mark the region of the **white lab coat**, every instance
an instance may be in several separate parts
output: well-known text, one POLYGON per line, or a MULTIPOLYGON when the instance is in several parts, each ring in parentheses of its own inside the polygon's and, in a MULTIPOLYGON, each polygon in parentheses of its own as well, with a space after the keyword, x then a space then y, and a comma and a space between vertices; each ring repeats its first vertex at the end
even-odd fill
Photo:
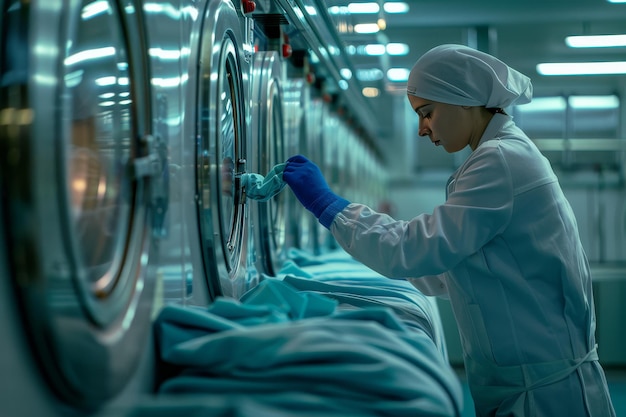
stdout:
POLYGON ((447 201, 434 209, 433 214, 422 214, 409 221, 396 221, 363 205, 351 204, 336 216, 330 229, 338 243, 350 254, 379 273, 394 278, 422 277, 409 280, 430 295, 448 295, 457 321, 463 347, 468 380, 478 416, 615 416, 603 371, 598 362, 595 350, 595 319, 590 271, 580 240, 574 215, 548 162, 509 116, 496 113, 485 131, 478 147, 450 179, 447 186, 447 201))

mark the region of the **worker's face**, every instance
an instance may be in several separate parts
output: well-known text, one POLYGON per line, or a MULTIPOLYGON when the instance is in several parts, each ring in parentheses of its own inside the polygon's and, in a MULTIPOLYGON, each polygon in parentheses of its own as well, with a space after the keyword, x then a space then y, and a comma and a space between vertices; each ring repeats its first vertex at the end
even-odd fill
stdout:
POLYGON ((467 107, 452 105, 426 100, 412 95, 408 95, 409 102, 419 118, 419 125, 418 134, 421 136, 428 136, 433 144, 437 146, 442 146, 449 153, 457 152, 469 145, 472 131, 472 122, 471 113, 467 107))

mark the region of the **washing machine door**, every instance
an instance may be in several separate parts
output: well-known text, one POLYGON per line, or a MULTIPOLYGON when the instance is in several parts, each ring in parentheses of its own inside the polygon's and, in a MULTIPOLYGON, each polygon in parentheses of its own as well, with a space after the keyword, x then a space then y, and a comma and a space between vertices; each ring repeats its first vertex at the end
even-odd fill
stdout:
POLYGON ((41 4, 37 2, 5 1, 1 16, 0 133, 0 171, 10 272, 10 279, 20 306, 20 314, 37 360, 50 387, 64 400, 74 406, 93 408, 112 397, 121 390, 135 369, 149 330, 152 281, 150 270, 153 259, 152 196, 158 194, 153 184, 162 173, 163 159, 156 151, 155 140, 150 137, 147 72, 141 63, 146 51, 143 44, 141 14, 128 1, 123 9, 115 0, 83 1, 41 4))
MULTIPOLYGON (((253 125, 251 136, 252 161, 251 171, 265 175, 277 164, 286 161, 285 146, 282 83, 282 68, 278 53, 274 51, 262 51, 255 54, 252 72, 252 96, 251 105, 253 125)), ((275 277, 286 258, 287 249, 294 245, 293 236, 287 227, 288 212, 287 193, 279 193, 267 202, 250 202, 252 211, 255 257, 258 271, 275 277)))
POLYGON ((202 257, 211 298, 222 295, 238 298, 248 287, 251 275, 247 241, 247 208, 239 176, 247 170, 247 120, 249 112, 245 99, 247 92, 245 81, 249 70, 243 57, 241 23, 236 11, 230 1, 213 0, 208 3, 204 14, 199 45, 200 67, 198 77, 198 99, 196 107, 198 111, 197 156, 197 197, 202 257))

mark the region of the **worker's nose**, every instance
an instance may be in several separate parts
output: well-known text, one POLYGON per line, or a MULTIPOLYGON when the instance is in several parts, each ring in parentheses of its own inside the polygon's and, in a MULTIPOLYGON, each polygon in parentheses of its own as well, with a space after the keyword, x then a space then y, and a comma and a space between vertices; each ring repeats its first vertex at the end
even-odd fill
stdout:
POLYGON ((431 132, 429 127, 427 123, 423 121, 425 120, 423 119, 421 119, 419 123, 418 130, 418 135, 424 137, 422 136, 426 136, 430 135, 431 132))

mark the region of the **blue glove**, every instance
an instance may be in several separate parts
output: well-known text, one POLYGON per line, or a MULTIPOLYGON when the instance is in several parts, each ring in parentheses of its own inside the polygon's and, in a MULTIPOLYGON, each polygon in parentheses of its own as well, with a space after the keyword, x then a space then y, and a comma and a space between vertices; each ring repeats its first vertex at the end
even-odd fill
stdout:
POLYGON ((313 213, 323 226, 329 229, 336 215, 346 207, 350 202, 338 196, 332 192, 318 166, 300 154, 287 159, 287 164, 283 172, 283 179, 290 187, 298 199, 305 208, 313 213))

